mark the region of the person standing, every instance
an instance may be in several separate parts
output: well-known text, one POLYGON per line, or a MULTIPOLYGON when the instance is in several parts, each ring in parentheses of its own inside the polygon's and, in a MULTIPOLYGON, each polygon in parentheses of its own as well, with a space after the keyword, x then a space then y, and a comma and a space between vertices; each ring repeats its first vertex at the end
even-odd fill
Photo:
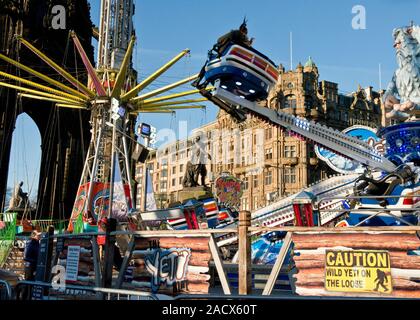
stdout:
POLYGON ((38 259, 39 250, 41 233, 35 230, 31 234, 31 239, 27 243, 25 249, 24 255, 25 275, 25 280, 31 281, 35 280, 35 276, 38 259))

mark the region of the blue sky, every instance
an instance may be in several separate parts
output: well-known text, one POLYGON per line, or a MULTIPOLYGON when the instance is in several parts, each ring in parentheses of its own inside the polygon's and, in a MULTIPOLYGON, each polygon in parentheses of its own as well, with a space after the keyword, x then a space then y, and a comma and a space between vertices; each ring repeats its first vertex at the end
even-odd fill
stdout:
MULTIPOLYGON (((136 12, 134 18, 137 37, 137 43, 134 53, 134 65, 139 73, 139 79, 144 78, 182 50, 188 47, 191 51, 190 57, 183 59, 172 69, 159 78, 151 89, 183 78, 199 71, 206 58, 206 54, 220 35, 239 26, 244 16, 247 15, 249 35, 255 38, 254 47, 268 56, 278 64, 282 62, 286 69, 290 69, 289 34, 293 32, 293 64, 295 68, 299 60, 303 63, 311 56, 319 68, 320 78, 338 83, 339 91, 343 93, 354 91, 359 84, 364 87, 371 85, 377 90, 379 86, 378 65, 382 65, 382 87, 384 88, 391 77, 396 65, 391 35, 393 28, 408 24, 412 19, 419 25, 420 0, 370 0, 364 1, 342 0, 338 1, 328 0, 311 1, 295 0, 291 1, 267 0, 214 0, 210 2, 201 0, 135 0, 136 12), (354 16, 351 9, 356 5, 363 5, 366 10, 366 30, 354 30, 351 23, 354 16)), ((169 115, 144 115, 141 120, 159 128, 170 128, 176 130, 178 121, 187 121, 189 130, 215 119, 217 108, 209 104, 205 112, 200 110, 178 111, 176 117, 169 115)), ((17 141, 26 140, 27 158, 39 159, 39 134, 33 124, 28 119, 18 122, 16 131, 17 141), (22 131, 18 128, 21 124, 26 128, 22 131)), ((100 0, 90 0, 92 21, 98 26, 100 0)), ((13 185, 14 180, 26 179, 25 169, 10 170, 9 185, 13 185)), ((22 154, 23 144, 14 142, 12 148, 20 148, 12 152, 11 164, 22 167, 15 155, 22 154)), ((28 166, 29 180, 39 179, 31 173, 37 171, 37 161, 32 161, 28 166)), ((187 90, 192 87, 184 86, 187 90)))

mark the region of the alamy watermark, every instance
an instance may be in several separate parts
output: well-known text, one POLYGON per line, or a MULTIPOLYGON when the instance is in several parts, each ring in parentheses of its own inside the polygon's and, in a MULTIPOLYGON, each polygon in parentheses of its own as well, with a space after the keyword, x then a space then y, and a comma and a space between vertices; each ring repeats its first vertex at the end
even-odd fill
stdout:
POLYGON ((354 15, 351 22, 352 28, 355 30, 365 30, 366 28, 366 8, 362 5, 356 5, 352 7, 352 11, 351 11, 354 15))
POLYGON ((52 269, 52 274, 55 274, 52 278, 51 284, 54 290, 60 291, 64 291, 66 287, 66 269, 64 266, 60 265, 54 265, 52 269))
POLYGON ((197 129, 187 135, 187 121, 180 121, 179 126, 179 133, 178 137, 175 131, 169 128, 163 128, 157 131, 156 140, 160 145, 157 150, 157 154, 156 161, 161 165, 181 163, 191 160, 197 163, 216 165, 226 165, 247 167, 246 174, 259 174, 264 168, 266 156, 269 160, 274 157, 272 144, 265 146, 267 130, 273 130, 273 128, 249 128, 242 130, 238 128, 226 129, 215 129, 200 131, 197 129), (177 138, 188 136, 188 138, 182 139, 177 138))
POLYGON ((51 20, 51 28, 55 30, 66 29, 66 10, 64 6, 62 5, 54 5, 51 10, 52 19, 51 20))

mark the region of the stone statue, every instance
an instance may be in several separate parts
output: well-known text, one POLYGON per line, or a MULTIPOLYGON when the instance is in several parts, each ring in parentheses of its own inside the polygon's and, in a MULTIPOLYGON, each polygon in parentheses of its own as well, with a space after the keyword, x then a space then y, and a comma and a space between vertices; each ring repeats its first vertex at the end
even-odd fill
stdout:
POLYGON ((195 139, 195 143, 192 149, 192 157, 191 161, 194 166, 194 180, 197 184, 198 186, 198 180, 200 175, 201 177, 201 185, 205 187, 205 178, 207 174, 206 163, 207 163, 207 159, 211 160, 211 158, 210 154, 206 152, 205 148, 205 144, 202 140, 199 134, 195 139))
POLYGON ((206 163, 207 159, 211 160, 210 154, 205 151, 205 145, 199 134, 195 139, 195 143, 192 149, 192 155, 191 160, 187 164, 187 168, 183 180, 183 187, 193 187, 198 186, 199 175, 201 177, 201 186, 205 186, 205 178, 207 174, 206 163))
POLYGON ((22 188, 23 182, 19 182, 21 183, 16 184, 13 194, 10 200, 9 206, 9 210, 18 209, 25 209, 25 208, 28 204, 28 195, 22 191, 22 188))
POLYGON ((389 84, 383 98, 386 111, 386 117, 402 121, 411 120, 416 120, 418 114, 420 118, 420 27, 412 24, 410 27, 406 27, 394 29, 393 34, 398 67, 393 76, 392 80, 389 84))
POLYGON ((187 187, 193 187, 197 186, 197 182, 195 179, 195 172, 194 167, 191 162, 192 161, 188 161, 186 167, 186 171, 183 178, 182 184, 184 188, 187 187))

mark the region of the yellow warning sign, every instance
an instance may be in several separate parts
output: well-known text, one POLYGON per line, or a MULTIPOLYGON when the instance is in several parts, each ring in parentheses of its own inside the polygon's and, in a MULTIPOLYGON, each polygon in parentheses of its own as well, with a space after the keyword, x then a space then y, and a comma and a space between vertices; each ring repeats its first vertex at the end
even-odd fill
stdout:
POLYGON ((326 250, 325 273, 325 288, 327 291, 350 292, 360 292, 383 293, 388 294, 392 292, 392 286, 390 260, 388 251, 346 251, 326 250))

